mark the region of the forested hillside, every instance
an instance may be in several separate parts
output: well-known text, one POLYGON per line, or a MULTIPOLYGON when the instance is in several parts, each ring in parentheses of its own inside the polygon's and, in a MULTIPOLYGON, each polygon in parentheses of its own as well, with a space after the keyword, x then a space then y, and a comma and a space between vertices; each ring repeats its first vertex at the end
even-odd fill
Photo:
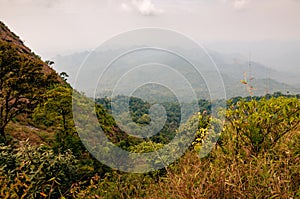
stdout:
MULTIPOLYGON (((120 96, 100 98, 94 101, 73 89, 67 82, 67 75, 63 73, 59 75, 49 66, 50 62, 45 63, 28 49, 15 34, 11 33, 4 24, 0 23, 1 32, 0 49, 0 192, 0 198, 146 198, 292 198, 300 198, 300 94, 287 95, 278 92, 264 96, 252 96, 210 101, 206 99, 197 99, 198 110, 180 125, 182 104, 173 101, 146 101, 136 97, 120 96), (192 139, 182 157, 160 169, 145 173, 125 173, 109 167, 100 162, 86 149, 87 143, 78 132, 78 128, 82 128, 87 135, 92 132, 94 126, 74 124, 72 103, 81 103, 83 108, 78 116, 82 119, 88 117, 83 106, 92 103, 99 125, 109 140, 116 146, 133 154, 154 152, 163 148, 178 136, 192 139), (139 127, 145 127, 151 123, 150 108, 157 103, 164 107, 166 114, 166 121, 160 133, 149 138, 132 136, 139 127), (113 113, 112 106, 118 105, 118 100, 129 100, 129 110, 118 107, 119 112, 113 113), (125 124, 131 126, 132 132, 123 131, 125 124), (218 114, 212 115, 213 107, 219 107, 218 114), (128 114, 133 121, 125 120, 128 114), (115 113, 122 123, 116 121, 115 113)), ((169 150, 167 155, 173 155, 187 144, 184 139, 176 139, 174 151, 169 150)), ((157 164, 158 160, 150 158, 141 163, 145 168, 157 164)), ((141 162, 129 162, 128 167, 134 167, 141 162)), ((92 140, 97 137, 88 137, 92 140)), ((110 155, 109 151, 104 153, 110 155)))

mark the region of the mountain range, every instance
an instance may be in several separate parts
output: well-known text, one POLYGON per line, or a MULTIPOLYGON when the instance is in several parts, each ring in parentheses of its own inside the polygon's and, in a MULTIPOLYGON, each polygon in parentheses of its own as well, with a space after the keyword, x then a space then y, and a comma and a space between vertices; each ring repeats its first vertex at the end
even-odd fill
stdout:
MULTIPOLYGON (((254 60, 250 60, 238 54, 227 54, 218 52, 208 49, 208 53, 211 58, 213 63, 204 55, 197 55, 194 49, 189 49, 184 51, 189 54, 197 69, 201 72, 205 79, 198 78, 190 68, 181 60, 175 57, 169 56, 162 53, 153 52, 141 53, 137 52, 133 55, 127 55, 123 57, 119 57, 116 63, 114 63, 105 75, 103 82, 110 84, 104 86, 106 90, 110 90, 122 75, 115 75, 123 72, 125 74, 134 68, 133 66, 154 63, 166 64, 180 73, 189 78, 191 85, 200 98, 207 98, 210 90, 206 84, 214 84, 215 70, 212 65, 216 65, 224 82, 226 97, 229 98, 236 96, 260 95, 264 95, 268 93, 281 92, 285 94, 290 93, 300 93, 300 83, 297 76, 292 73, 278 71, 263 65, 254 60)), ((92 85, 98 82, 90 82, 93 78, 99 80, 99 76, 104 69, 104 63, 108 63, 123 53, 131 49, 143 48, 143 46, 131 46, 127 48, 112 48, 94 52, 86 51, 62 56, 61 54, 52 59, 55 63, 54 68, 60 72, 66 72, 69 76, 68 81, 77 89, 83 91, 88 95, 93 95, 94 90, 92 85), (86 67, 90 68, 86 75, 82 75, 86 67), (79 78, 76 78, 77 73, 79 78)), ((140 80, 150 74, 155 77, 172 81, 172 77, 168 74, 162 75, 163 71, 156 70, 154 66, 148 66, 148 69, 141 71, 130 77, 130 84, 138 86, 138 83, 143 83, 135 76, 140 76, 140 80)), ((129 83, 120 85, 121 90, 125 92, 119 94, 126 94, 129 83)), ((149 96, 152 89, 146 89, 149 96)), ((172 83, 176 87, 180 86, 179 83, 172 83)), ((172 49, 179 49, 182 47, 172 47, 172 49)), ((223 94, 217 95, 219 98, 223 97, 223 94)), ((96 92, 102 92, 97 90, 96 92)))

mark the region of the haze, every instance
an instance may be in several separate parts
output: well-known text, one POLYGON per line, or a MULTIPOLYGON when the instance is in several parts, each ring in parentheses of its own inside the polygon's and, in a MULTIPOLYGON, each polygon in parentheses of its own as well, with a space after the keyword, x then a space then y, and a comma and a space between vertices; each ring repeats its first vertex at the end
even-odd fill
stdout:
POLYGON ((300 49, 300 0, 294 0, 84 0, 0 0, 0 18, 13 31, 25 40, 25 44, 44 59, 50 59, 59 54, 67 54, 96 48, 99 44, 117 34, 137 28, 148 27, 158 27, 172 29, 180 32, 192 38, 208 47, 223 53, 238 53, 246 57, 251 52, 253 59, 273 68, 284 71, 294 71, 300 73, 300 59, 298 53, 300 49))

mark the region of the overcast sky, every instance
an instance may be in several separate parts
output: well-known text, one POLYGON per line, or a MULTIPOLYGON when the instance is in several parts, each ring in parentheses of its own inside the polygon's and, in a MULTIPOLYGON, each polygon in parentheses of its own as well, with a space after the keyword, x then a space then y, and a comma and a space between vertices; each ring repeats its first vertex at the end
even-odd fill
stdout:
POLYGON ((225 41, 261 41, 265 40, 282 41, 300 41, 300 0, 0 0, 0 20, 4 21, 10 28, 24 40, 26 45, 45 59, 50 58, 58 54, 64 54, 89 49, 93 49, 104 41, 121 32, 144 27, 158 27, 176 30, 189 36, 202 43, 225 41))

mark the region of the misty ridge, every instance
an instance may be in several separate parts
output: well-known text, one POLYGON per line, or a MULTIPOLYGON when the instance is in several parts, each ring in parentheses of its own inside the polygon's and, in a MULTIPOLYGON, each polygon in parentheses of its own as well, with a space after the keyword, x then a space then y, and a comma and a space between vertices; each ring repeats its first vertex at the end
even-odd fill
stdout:
MULTIPOLYGON (((209 92, 206 83, 214 84, 215 72, 214 64, 216 65, 224 82, 225 91, 228 98, 239 96, 248 96, 249 92, 241 82, 246 79, 250 83, 253 88, 253 94, 258 96, 279 91, 285 94, 292 94, 299 93, 300 89, 300 84, 297 64, 300 63, 299 56, 295 55, 300 46, 297 42, 293 43, 289 42, 269 42, 255 43, 221 42, 219 43, 211 43, 207 46, 207 54, 198 54, 195 49, 184 46, 177 47, 171 46, 169 47, 175 51, 183 51, 188 54, 202 78, 194 74, 193 69, 190 69, 183 60, 177 57, 167 55, 168 53, 149 51, 140 52, 120 58, 109 71, 111 72, 101 76, 106 85, 104 86, 106 91, 95 91, 102 96, 111 94, 110 92, 106 89, 115 84, 117 80, 116 73, 123 73, 133 69, 136 63, 144 64, 159 63, 165 64, 178 71, 186 77, 189 77, 193 86, 199 98, 209 98, 209 92), (282 67, 283 60, 287 60, 286 68, 282 67), (257 51, 249 52, 248 49, 257 49, 257 51), (283 50, 277 50, 281 46, 283 50), (268 65, 262 64, 262 62, 268 63, 268 65), (287 70, 292 67, 294 70, 287 70), (209 59, 208 54, 213 61, 209 59), (254 47, 260 44, 257 48, 254 47), (275 60, 282 60, 277 62, 275 60)), ((79 70, 84 73, 84 68, 88 67, 89 72, 78 82, 75 88, 91 96, 95 93, 92 86, 100 82, 91 82, 91 79, 99 80, 101 72, 106 66, 100 63, 108 63, 127 51, 134 49, 144 48, 148 46, 134 46, 126 44, 119 44, 114 46, 110 46, 92 51, 84 51, 66 55, 58 55, 52 59, 55 63, 54 68, 59 72, 66 72, 70 76, 68 80, 71 85, 74 86, 79 70)), ((168 79, 172 81, 172 76, 166 71, 155 71, 149 66, 138 72, 133 76, 127 77, 131 82, 120 86, 120 95, 126 94, 126 90, 129 84, 138 86, 139 82, 138 78, 144 78, 150 75, 162 80, 168 79)), ((183 85, 175 81, 173 81, 175 87, 183 85)), ((145 87, 145 92, 150 94, 151 89, 145 87)), ((162 94, 165 92, 158 92, 162 94)))

